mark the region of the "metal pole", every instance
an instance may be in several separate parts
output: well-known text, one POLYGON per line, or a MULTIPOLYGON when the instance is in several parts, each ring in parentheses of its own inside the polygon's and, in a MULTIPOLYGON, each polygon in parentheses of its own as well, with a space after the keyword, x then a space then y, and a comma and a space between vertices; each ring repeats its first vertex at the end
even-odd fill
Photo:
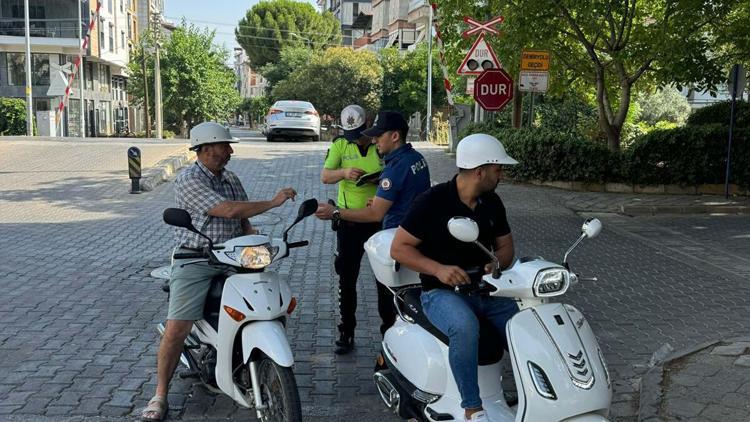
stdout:
POLYGON ((432 104, 432 37, 433 11, 431 6, 428 2, 427 4, 429 11, 429 21, 426 27, 428 42, 428 59, 427 67, 428 71, 427 82, 427 121, 426 123, 427 141, 430 141, 431 134, 432 104))
POLYGON ((29 7, 29 0, 24 0, 25 35, 26 55, 25 53, 26 69, 25 75, 26 77, 25 91, 27 103, 27 136, 33 136, 33 109, 32 86, 31 61, 30 32, 29 7))
POLYGON ((528 121, 528 127, 531 128, 533 124, 534 118, 533 110, 534 106, 534 92, 531 92, 530 95, 531 96, 530 101, 530 107, 528 121))
POLYGON ((146 135, 147 139, 151 137, 151 125, 149 107, 148 87, 147 72, 146 47, 142 43, 143 67, 144 85, 145 103, 146 135))
POLYGON ((740 66, 735 64, 732 70, 733 72, 732 80, 734 81, 732 88, 732 95, 730 116, 729 135, 727 154, 725 182, 725 199, 729 199, 729 185, 731 162, 731 150, 733 134, 734 118, 736 102, 737 91, 739 83, 739 74, 740 66))
POLYGON ((85 123, 84 100, 84 69, 82 49, 83 42, 82 25, 82 3, 78 0, 78 25, 79 47, 79 84, 80 98, 79 102, 80 124, 80 136, 85 139, 85 123))
POLYGON ((161 29, 160 14, 159 16, 160 11, 156 10, 153 14, 154 35, 156 40, 155 45, 155 92, 154 96, 155 100, 156 135, 156 139, 162 139, 162 106, 161 87, 160 64, 160 37, 161 29))

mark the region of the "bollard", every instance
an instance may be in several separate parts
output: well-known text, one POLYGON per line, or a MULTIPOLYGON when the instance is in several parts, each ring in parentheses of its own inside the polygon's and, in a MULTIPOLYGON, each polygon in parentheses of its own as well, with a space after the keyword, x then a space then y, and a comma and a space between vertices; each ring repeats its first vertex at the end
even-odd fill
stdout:
POLYGON ((138 194, 142 193, 140 186, 141 170, 141 152, 139 148, 134 146, 129 148, 127 152, 128 156, 128 163, 129 177, 131 180, 131 194, 138 194))

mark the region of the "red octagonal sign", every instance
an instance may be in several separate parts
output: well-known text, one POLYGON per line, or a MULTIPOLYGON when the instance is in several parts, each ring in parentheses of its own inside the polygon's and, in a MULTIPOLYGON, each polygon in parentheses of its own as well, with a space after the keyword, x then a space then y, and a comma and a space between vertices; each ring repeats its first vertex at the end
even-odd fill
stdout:
POLYGON ((513 80, 503 69, 493 68, 484 71, 476 78, 474 86, 474 98, 484 110, 494 111, 502 109, 513 97, 513 80))

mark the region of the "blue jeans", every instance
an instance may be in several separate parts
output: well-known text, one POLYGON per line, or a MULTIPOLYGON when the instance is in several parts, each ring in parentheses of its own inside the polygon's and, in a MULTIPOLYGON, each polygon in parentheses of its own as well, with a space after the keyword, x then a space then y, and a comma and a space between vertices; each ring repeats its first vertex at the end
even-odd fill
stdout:
POLYGON ((478 384, 478 357, 479 323, 477 316, 482 316, 491 322, 497 329, 503 340, 503 344, 507 348, 505 336, 505 326, 509 319, 518 311, 518 307, 514 301, 508 298, 473 296, 463 295, 447 289, 433 289, 422 293, 421 300, 424 312, 431 323, 449 338, 449 363, 462 398, 461 407, 465 409, 481 408, 482 404, 478 384))

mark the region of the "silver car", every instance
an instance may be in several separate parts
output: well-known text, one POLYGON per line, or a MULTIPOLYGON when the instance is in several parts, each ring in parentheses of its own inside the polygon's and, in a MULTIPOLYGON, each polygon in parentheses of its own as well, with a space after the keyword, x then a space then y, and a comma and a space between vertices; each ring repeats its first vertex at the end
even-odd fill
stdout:
POLYGON ((266 140, 269 142, 282 138, 293 139, 302 139, 307 138, 313 141, 319 141, 320 137, 320 118, 318 112, 311 103, 304 101, 283 100, 285 101, 278 101, 272 105, 266 118, 266 140))

